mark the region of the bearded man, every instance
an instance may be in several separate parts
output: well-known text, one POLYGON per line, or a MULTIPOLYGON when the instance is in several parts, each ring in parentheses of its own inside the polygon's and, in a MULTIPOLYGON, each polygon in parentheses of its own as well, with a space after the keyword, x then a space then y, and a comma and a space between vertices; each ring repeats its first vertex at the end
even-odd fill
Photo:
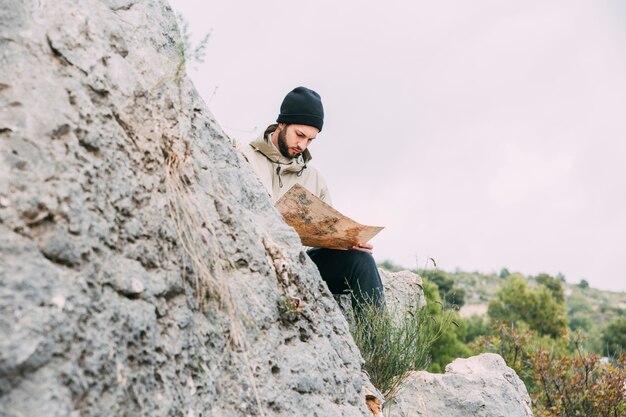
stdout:
MULTIPOLYGON (((262 135, 243 149, 243 154, 272 198, 275 202, 295 184, 301 185, 330 205, 332 205, 330 194, 326 182, 318 171, 309 165, 312 158, 308 148, 317 138, 323 127, 324 113, 320 96, 314 91, 304 87, 297 87, 285 96, 276 123, 268 126, 262 135)), ((317 266, 321 276, 333 294, 339 294, 349 291, 353 294, 352 303, 357 310, 367 302, 379 306, 383 304, 383 286, 372 254, 373 246, 365 242, 353 246, 352 250, 338 250, 322 248, 311 248, 306 252, 317 266)))

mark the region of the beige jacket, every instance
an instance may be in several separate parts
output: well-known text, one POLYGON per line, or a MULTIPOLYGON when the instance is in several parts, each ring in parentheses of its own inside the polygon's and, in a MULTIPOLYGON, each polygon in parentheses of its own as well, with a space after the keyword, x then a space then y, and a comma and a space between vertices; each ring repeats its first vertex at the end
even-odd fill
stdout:
POLYGON ((275 202, 295 184, 300 184, 327 203, 332 205, 331 199, 326 182, 316 169, 307 165, 312 158, 308 149, 296 158, 288 158, 283 156, 270 140, 270 135, 276 130, 277 124, 269 126, 261 136, 242 149, 243 156, 248 161, 273 200, 275 202))

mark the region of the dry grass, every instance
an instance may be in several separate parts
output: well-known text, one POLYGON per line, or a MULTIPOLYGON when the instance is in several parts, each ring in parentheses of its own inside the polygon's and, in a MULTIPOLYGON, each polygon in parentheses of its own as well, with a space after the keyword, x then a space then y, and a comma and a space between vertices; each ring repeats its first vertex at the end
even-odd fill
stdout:
MULTIPOLYGON (((196 198, 193 190, 190 191, 182 171, 180 158, 171 148, 164 149, 166 171, 165 186, 169 201, 169 211, 174 221, 179 244, 183 250, 186 261, 190 262, 193 273, 193 285, 196 295, 196 302, 199 309, 204 310, 209 300, 216 300, 221 310, 227 314, 230 326, 229 333, 230 346, 239 351, 261 415, 265 415, 254 378, 250 361, 247 353, 249 345, 246 335, 244 322, 248 320, 235 301, 231 289, 225 276, 225 270, 226 266, 216 239, 217 235, 211 224, 211 217, 196 198)), ((189 155, 185 151, 185 159, 189 155)))

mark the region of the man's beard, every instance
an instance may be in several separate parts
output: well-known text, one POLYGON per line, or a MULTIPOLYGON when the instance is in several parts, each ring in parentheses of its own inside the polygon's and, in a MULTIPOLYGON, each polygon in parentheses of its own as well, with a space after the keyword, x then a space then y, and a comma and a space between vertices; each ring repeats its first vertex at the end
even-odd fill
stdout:
POLYGON ((289 149, 286 142, 286 126, 285 128, 280 130, 278 133, 278 140, 279 150, 282 155, 287 158, 292 158, 292 157, 289 153, 289 149))

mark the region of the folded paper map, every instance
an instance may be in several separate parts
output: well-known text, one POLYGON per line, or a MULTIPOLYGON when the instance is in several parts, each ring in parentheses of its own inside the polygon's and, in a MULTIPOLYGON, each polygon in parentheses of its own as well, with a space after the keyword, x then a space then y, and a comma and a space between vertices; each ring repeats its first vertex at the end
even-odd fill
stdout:
POLYGON ((284 218, 287 224, 294 228, 299 235, 303 245, 307 246, 334 249, 350 249, 358 243, 366 243, 383 229, 383 227, 366 226, 358 223, 345 216, 300 185, 296 184, 279 199, 276 206, 284 218))

